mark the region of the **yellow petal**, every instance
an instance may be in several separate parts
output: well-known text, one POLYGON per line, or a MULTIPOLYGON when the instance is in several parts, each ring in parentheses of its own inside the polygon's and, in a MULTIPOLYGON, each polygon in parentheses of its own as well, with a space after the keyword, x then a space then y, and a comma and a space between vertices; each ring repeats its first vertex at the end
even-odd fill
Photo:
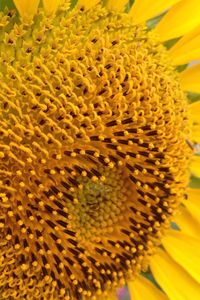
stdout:
POLYGON ((193 176, 198 177, 200 178, 200 156, 196 155, 195 155, 192 160, 190 164, 190 169, 193 176))
MULTIPOLYGON (((184 205, 186 206, 188 210, 196 221, 200 223, 200 189, 189 189, 188 194, 188 200, 184 201, 184 205)), ((199 232, 199 239, 200 237, 200 230, 199 232)))
POLYGON ((43 0, 43 3, 45 11, 47 15, 50 15, 56 12, 57 8, 65 1, 62 0, 43 0))
POLYGON ((196 102, 191 103, 189 107, 189 109, 192 121, 195 122, 196 122, 200 123, 200 101, 196 101, 196 102))
POLYGON ((166 295, 160 291, 157 287, 148 280, 142 276, 138 276, 134 281, 129 281, 128 284, 129 290, 131 297, 132 300, 142 300, 146 299, 151 300, 166 300, 168 299, 166 295))
POLYGON ((200 101, 197 101, 190 104, 189 109, 190 113, 190 117, 192 125, 191 138, 195 143, 200 143, 200 101))
MULTIPOLYGON (((151 258, 150 266, 154 276, 156 280, 161 287, 166 293, 169 296, 170 300, 195 300, 200 299, 200 286, 187 272, 168 255, 164 250, 158 249, 158 253, 151 258)), ((192 252, 191 254, 191 260, 192 258, 192 252)))
POLYGON ((184 71, 181 74, 180 72, 180 77, 182 89, 186 91, 190 91, 196 93, 200 93, 200 64, 197 64, 193 66, 189 68, 188 68, 184 71))
POLYGON ((24 22, 28 22, 32 20, 33 16, 36 14, 40 0, 13 0, 14 3, 16 7, 24 22))
POLYGON ((200 144, 200 122, 199 124, 195 124, 192 128, 192 133, 191 137, 192 141, 196 141, 194 142, 200 144))
POLYGON ((182 232, 190 236, 192 236, 196 238, 199 238, 200 228, 200 223, 194 219, 190 212, 189 211, 186 207, 182 206, 179 212, 175 217, 175 219, 174 220, 182 232))
POLYGON ((167 0, 169 1, 163 0, 156 1, 154 0, 135 0, 135 1, 129 13, 134 19, 134 22, 139 23, 147 20, 152 18, 158 15, 176 3, 180 1, 181 0, 167 0))
POLYGON ((87 0, 78 0, 77 5, 79 7, 84 7, 85 9, 89 9, 98 4, 99 3, 101 2, 98 0, 91 0, 93 1, 87 0))
POLYGON ((200 239, 195 239, 195 238, 174 230, 172 230, 162 239, 162 243, 164 247, 173 259, 185 269, 194 279, 200 283, 200 239))
POLYGON ((191 61, 200 59, 200 26, 199 26, 195 28, 195 29, 184 36, 169 50, 169 54, 172 58, 172 63, 175 65, 179 65, 187 63, 191 61))
MULTIPOLYGON (((163 41, 166 40, 172 39, 183 35, 187 33, 197 26, 200 22, 200 1, 198 0, 183 0, 181 1, 180 1, 169 10, 167 14, 163 17, 157 26, 155 30, 160 36, 163 41)), ((161 1, 157 1, 155 2, 159 2, 161 1)))
POLYGON ((108 0, 108 2, 106 2, 106 7, 112 10, 119 11, 123 12, 125 9, 125 7, 128 1, 126 0, 118 0, 120 1, 112 0, 108 0))
POLYGON ((175 43, 172 49, 173 50, 175 50, 181 47, 185 44, 187 43, 198 36, 200 33, 200 23, 198 26, 194 28, 194 29, 183 36, 179 39, 177 43, 175 43))

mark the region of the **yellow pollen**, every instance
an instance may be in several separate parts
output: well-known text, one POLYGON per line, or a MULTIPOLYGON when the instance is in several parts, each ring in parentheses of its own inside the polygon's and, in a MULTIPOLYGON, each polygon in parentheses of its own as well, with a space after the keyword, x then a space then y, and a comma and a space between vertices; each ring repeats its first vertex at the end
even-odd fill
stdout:
POLYGON ((54 299, 76 300, 102 299, 118 286, 133 278, 148 266, 148 260, 163 234, 184 195, 188 180, 187 169, 191 151, 186 142, 189 130, 186 98, 180 87, 176 72, 170 64, 167 51, 143 25, 136 25, 127 15, 111 11, 99 5, 86 11, 78 8, 69 11, 68 1, 64 1, 63 5, 53 17, 46 16, 42 8, 28 27, 14 12, 1 11, 0 62, 0 247, 2 260, 0 282, 0 299, 32 299, 33 295, 42 295, 43 300, 54 299), (13 284, 8 284, 8 278, 13 278, 13 284))

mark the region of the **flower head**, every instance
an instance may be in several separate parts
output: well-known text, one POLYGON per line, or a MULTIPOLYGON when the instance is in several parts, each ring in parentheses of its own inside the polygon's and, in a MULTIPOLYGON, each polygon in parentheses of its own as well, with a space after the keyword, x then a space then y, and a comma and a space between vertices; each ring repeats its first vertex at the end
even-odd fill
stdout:
POLYGON ((182 90, 179 75, 172 63, 168 51, 154 32, 148 30, 136 17, 137 0, 129 15, 120 12, 124 2, 115 11, 111 0, 106 7, 99 4, 88 4, 80 0, 74 9, 70 9, 69 1, 43 1, 43 6, 38 9, 39 1, 16 1, 16 6, 21 16, 16 15, 16 10, 1 12, 0 93, 0 196, 1 216, 0 220, 1 268, 0 282, 2 299, 101 299, 143 271, 147 270, 149 259, 161 241, 178 207, 185 197, 189 178, 188 166, 193 152, 187 141, 190 137, 191 124, 186 94, 182 90))

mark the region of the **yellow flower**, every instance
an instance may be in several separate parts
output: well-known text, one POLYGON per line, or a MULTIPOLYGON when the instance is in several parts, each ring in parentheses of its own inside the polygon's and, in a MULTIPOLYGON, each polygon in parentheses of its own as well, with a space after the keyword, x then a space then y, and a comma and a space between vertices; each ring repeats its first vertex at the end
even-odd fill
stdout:
POLYGON ((200 0, 136 0, 131 7, 126 1, 107 0, 103 2, 79 0, 74 8, 68 0, 14 0, 16 10, 5 9, 0 15, 0 209, 0 299, 59 300, 115 300, 116 289, 128 283, 132 300, 196 300, 200 298, 199 235, 199 220, 200 212, 198 203, 199 191, 188 187, 190 173, 200 177, 200 158, 199 153, 200 133, 200 100, 189 105, 188 92, 200 93, 200 65, 188 66, 191 61, 200 59, 200 0), (165 12, 155 28, 149 27, 147 21, 165 12), (145 278, 152 275, 162 290, 145 278))

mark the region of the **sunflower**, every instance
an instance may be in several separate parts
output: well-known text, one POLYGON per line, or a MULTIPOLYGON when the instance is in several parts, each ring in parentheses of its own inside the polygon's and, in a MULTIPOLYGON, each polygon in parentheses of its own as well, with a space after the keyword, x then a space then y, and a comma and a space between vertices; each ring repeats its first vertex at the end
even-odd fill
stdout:
POLYGON ((200 0, 154 0, 118 1, 108 0, 103 2, 78 0, 76 4, 66 0, 13 0, 12 7, 3 7, 0 13, 0 251, 0 299, 41 300, 117 300, 117 289, 127 284, 132 300, 183 300, 200 298, 199 206, 198 202, 199 190, 189 187, 190 175, 200 177, 200 158, 199 153, 200 133, 200 102, 197 97, 200 92, 200 64, 191 65, 190 62, 200 59, 200 0), (197 101, 190 100, 195 94, 197 101))

